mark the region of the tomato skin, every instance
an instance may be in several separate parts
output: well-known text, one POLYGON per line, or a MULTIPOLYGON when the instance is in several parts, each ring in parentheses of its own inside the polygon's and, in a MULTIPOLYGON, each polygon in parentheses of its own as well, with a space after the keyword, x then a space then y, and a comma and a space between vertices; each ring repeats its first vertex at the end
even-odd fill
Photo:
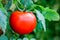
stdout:
POLYGON ((36 19, 36 18, 32 12, 24 12, 16 11, 12 13, 10 17, 10 23, 11 27, 13 30, 14 31, 19 34, 28 34, 32 32, 36 26, 36 22, 37 24, 36 19))

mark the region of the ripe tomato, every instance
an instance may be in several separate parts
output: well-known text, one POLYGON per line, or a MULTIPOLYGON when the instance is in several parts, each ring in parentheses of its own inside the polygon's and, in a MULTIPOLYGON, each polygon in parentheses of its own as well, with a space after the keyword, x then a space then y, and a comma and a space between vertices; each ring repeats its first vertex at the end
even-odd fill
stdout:
POLYGON ((27 34, 31 33, 34 29, 36 25, 36 18, 32 12, 24 12, 16 11, 12 13, 10 17, 10 23, 11 27, 13 30, 14 31, 19 34, 27 34))

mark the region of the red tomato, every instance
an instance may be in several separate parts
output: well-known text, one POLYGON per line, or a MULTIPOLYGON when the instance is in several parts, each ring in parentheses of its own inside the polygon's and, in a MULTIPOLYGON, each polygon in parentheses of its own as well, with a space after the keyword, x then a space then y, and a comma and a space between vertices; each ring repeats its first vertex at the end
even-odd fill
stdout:
POLYGON ((12 13, 10 17, 10 23, 11 27, 13 30, 14 31, 19 34, 28 34, 32 32, 36 26, 36 18, 32 12, 24 12, 16 11, 12 13))

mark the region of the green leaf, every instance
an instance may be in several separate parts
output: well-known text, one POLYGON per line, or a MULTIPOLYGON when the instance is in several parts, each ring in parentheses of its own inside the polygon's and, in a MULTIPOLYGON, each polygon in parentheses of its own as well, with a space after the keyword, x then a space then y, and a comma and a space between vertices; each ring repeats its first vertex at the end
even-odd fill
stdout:
POLYGON ((25 8, 26 9, 32 8, 30 7, 33 5, 33 1, 31 0, 20 0, 21 3, 25 8))
POLYGON ((18 10, 23 11, 24 10, 24 6, 20 3, 21 2, 17 0, 16 3, 15 3, 18 10))
POLYGON ((47 8, 44 8, 44 7, 40 5, 36 5, 35 8, 35 9, 40 10, 40 12, 44 15, 45 19, 49 20, 50 21, 58 21, 59 19, 59 15, 55 10, 47 8))
POLYGON ((0 27, 2 28, 3 32, 5 32, 7 23, 7 16, 3 14, 5 13, 1 11, 3 10, 0 10, 0 27))
POLYGON ((5 7, 8 11, 9 9, 10 8, 12 4, 12 0, 6 0, 6 4, 5 7))
POLYGON ((34 10, 36 11, 37 19, 38 17, 38 22, 41 22, 43 26, 45 32, 46 30, 45 19, 44 17, 39 10, 34 10))
POLYGON ((43 6, 39 5, 35 5, 35 9, 40 10, 41 13, 45 8, 43 6))
POLYGON ((2 3, 0 1, 0 10, 3 11, 6 16, 8 16, 7 13, 6 9, 4 8, 2 3))
POLYGON ((42 13, 47 20, 52 21, 59 21, 59 14, 55 11, 51 9, 47 8, 46 7, 44 11, 42 11, 42 13))
POLYGON ((1 2, 0 3, 0 26, 2 29, 5 34, 5 32, 7 24, 7 12, 3 6, 1 2))

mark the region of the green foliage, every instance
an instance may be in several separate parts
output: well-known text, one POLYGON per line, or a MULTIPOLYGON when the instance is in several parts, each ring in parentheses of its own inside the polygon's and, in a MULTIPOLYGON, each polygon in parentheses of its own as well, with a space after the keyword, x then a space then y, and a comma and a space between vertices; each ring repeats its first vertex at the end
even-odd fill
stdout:
POLYGON ((2 3, 0 1, 0 6, 1 12, 2 10, 7 17, 8 15, 7 14, 7 10, 4 8, 2 3))
POLYGON ((12 1, 13 0, 6 0, 5 10, 6 9, 7 10, 11 7, 12 1))
POLYGON ((38 22, 41 22, 43 26, 45 33, 46 31, 45 19, 43 15, 41 14, 39 10, 34 10, 36 11, 37 19, 38 17, 38 22))
POLYGON ((30 0, 0 0, 0 28, 2 28, 2 30, 4 33, 0 36, 0 40, 59 40, 60 34, 60 22, 59 18, 60 20, 59 12, 56 12, 60 10, 59 9, 57 6, 57 10, 51 9, 54 7, 55 3, 57 3, 59 5, 58 3, 60 1, 56 0, 32 0, 34 1, 30 0), (10 15, 11 15, 13 11, 17 11, 15 10, 24 11, 33 12, 37 19, 37 23, 36 27, 33 31, 32 33, 24 35, 20 35, 14 32, 11 28, 9 22, 10 15), (57 1, 57 2, 56 2, 56 1, 57 1))
POLYGON ((0 28, 2 28, 2 29, 5 33, 7 23, 7 19, 6 14, 5 16, 1 10, 0 11, 0 28), (4 19, 4 20, 3 21, 3 19, 4 19))
POLYGON ((40 12, 44 15, 45 19, 49 20, 50 21, 59 21, 59 15, 55 10, 51 9, 50 9, 47 7, 45 8, 39 5, 36 5, 35 9, 39 9, 37 10, 42 11, 40 12))
POLYGON ((2 28, 3 32, 5 32, 7 24, 7 20, 6 11, 3 7, 1 3, 0 4, 0 28, 2 28))
POLYGON ((52 21, 58 21, 59 19, 59 14, 55 11, 51 9, 47 8, 46 7, 44 11, 42 11, 42 13, 45 17, 47 20, 52 21))
POLYGON ((25 8, 26 9, 32 8, 30 7, 33 5, 33 1, 31 0, 20 0, 21 3, 25 8))

